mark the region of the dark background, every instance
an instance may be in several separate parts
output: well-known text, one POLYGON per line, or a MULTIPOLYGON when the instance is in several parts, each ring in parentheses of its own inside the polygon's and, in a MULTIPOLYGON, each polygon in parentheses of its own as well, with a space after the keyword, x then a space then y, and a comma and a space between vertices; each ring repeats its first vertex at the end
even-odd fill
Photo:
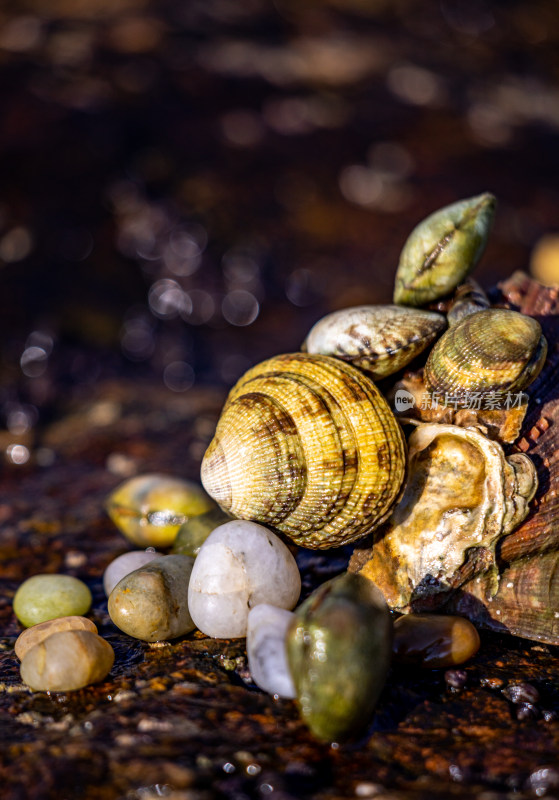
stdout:
POLYGON ((62 401, 109 378, 148 379, 182 393, 209 382, 226 387, 257 359, 298 348, 310 325, 329 310, 358 303, 390 301, 398 254, 413 225, 437 207, 488 189, 497 195, 500 207, 490 245, 476 274, 485 287, 529 263, 533 246, 559 226, 559 8, 555 0, 443 0, 425 3, 420 0, 243 0, 21 0, 3 3, 0 14, 0 244, 1 423, 13 441, 56 413, 62 401))

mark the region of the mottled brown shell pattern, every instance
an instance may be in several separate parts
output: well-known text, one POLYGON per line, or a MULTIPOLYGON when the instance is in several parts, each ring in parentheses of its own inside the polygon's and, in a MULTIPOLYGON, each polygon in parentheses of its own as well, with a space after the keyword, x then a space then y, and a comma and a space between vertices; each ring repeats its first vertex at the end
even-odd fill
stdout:
POLYGON ((207 492, 232 516, 270 524, 304 547, 321 548, 337 546, 356 540, 378 525, 388 514, 400 491, 405 472, 405 445, 401 429, 387 403, 369 378, 350 365, 331 357, 297 353, 271 358, 248 371, 231 391, 202 464, 202 480, 207 492))
POLYGON ((312 354, 332 355, 369 372, 374 379, 385 377, 402 369, 433 342, 446 326, 444 315, 433 312, 393 305, 361 306, 339 310, 324 317, 315 324, 307 336, 302 349, 312 354))
POLYGON ((445 395, 463 398, 470 393, 490 393, 521 392, 535 379, 544 363, 547 351, 547 344, 538 322, 532 318, 510 310, 492 308, 466 317, 446 332, 433 348, 426 363, 424 376, 427 387, 433 392, 439 392, 443 403, 445 395))

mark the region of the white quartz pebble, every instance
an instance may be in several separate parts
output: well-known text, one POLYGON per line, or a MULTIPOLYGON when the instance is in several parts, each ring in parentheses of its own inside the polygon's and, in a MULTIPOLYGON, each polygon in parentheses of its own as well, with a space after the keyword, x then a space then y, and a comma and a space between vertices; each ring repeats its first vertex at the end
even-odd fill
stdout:
POLYGON ((239 520, 234 520, 218 527, 210 535, 202 546, 193 567, 188 594, 189 611, 195 624, 203 633, 216 638, 233 638, 246 636, 248 611, 254 606, 265 603, 288 609, 294 608, 300 593, 301 583, 298 569, 295 560, 288 549, 278 537, 257 523, 239 520))
POLYGON ((104 573, 103 580, 103 584, 105 593, 108 597, 114 588, 120 581, 125 576, 148 563, 161 555, 152 548, 145 550, 140 550, 128 552, 121 555, 114 559, 107 567, 104 573))
POLYGON ((251 609, 248 616, 247 639, 247 646, 248 664, 254 683, 263 690, 271 694, 286 698, 292 699, 296 697, 296 692, 288 665, 285 642, 287 629, 294 616, 293 612, 266 604, 260 604, 251 609))

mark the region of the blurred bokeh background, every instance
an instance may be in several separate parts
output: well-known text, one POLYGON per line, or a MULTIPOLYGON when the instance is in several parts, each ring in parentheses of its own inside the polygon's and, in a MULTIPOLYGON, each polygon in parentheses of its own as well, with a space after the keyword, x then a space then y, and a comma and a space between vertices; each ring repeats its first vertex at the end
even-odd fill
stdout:
POLYGON ((209 383, 225 390, 249 365, 272 354, 298 349, 310 325, 328 311, 352 304, 390 301, 399 251, 415 223, 441 205, 490 189, 500 203, 491 242, 476 275, 486 288, 516 269, 532 269, 552 282, 559 279, 559 6, 555 0, 304 0, 5 0, 0 11, 0 332, 1 336, 0 445, 11 460, 27 457, 12 446, 55 414, 63 401, 112 379, 154 383, 182 396, 209 383))

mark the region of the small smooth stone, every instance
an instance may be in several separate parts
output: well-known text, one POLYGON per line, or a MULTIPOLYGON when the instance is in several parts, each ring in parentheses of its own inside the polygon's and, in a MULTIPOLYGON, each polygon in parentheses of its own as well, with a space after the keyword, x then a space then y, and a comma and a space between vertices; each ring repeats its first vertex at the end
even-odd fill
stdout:
POLYGON ((297 691, 297 702, 303 719, 315 736, 320 739, 339 742, 359 733, 371 719, 379 696, 385 683, 392 653, 392 622, 388 608, 381 591, 370 581, 360 575, 344 573, 318 587, 295 611, 293 621, 287 632, 286 641, 289 668, 297 691))
POLYGON ((415 664, 429 668, 443 668, 462 664, 478 651, 480 644, 479 634, 474 626, 464 617, 428 614, 408 614, 397 619, 394 624, 393 654, 398 661, 415 664))
POLYGON ((91 592, 84 582, 71 576, 58 574, 39 574, 27 579, 18 589, 13 600, 13 609, 17 618, 26 628, 54 618, 85 614, 91 606, 92 600, 91 592))
POLYGON ((72 630, 84 630, 97 634, 97 627, 92 621, 82 616, 75 616, 60 617, 40 623, 29 628, 22 632, 15 643, 14 649, 17 657, 22 660, 27 652, 42 641, 57 632, 72 630))
POLYGON ((205 541, 215 528, 231 520, 230 516, 218 508, 197 516, 192 517, 185 523, 180 528, 172 547, 173 553, 186 555, 196 557, 205 541))
POLYGON ((93 632, 81 630, 69 630, 55 633, 29 650, 23 658, 20 669, 22 681, 36 691, 72 691, 103 680, 109 672, 114 662, 114 651, 110 644, 93 632))
POLYGON ((293 613, 285 609, 275 607, 268 604, 260 604, 251 609, 248 615, 247 634, 246 644, 249 668, 254 682, 261 689, 273 695, 278 695, 284 698, 292 699, 296 698, 296 692, 287 661, 286 640, 287 629, 294 617, 293 613))
POLYGON ((190 518, 204 513, 217 507, 215 503, 199 484, 160 474, 149 474, 135 477, 118 486, 107 499, 106 510, 113 521, 130 541, 139 546, 167 547, 172 545, 180 527, 190 518))
POLYGON ((148 550, 134 551, 122 554, 113 560, 107 567, 104 573, 103 580, 104 590, 107 597, 108 597, 116 585, 128 574, 138 569, 161 555, 152 548, 148 550))
POLYGON ((188 609, 188 588, 194 560, 184 555, 168 555, 155 559, 146 565, 128 574, 118 583, 109 596, 108 605, 109 614, 115 625, 128 635, 141 640, 151 642, 173 639, 190 632, 195 626, 188 609))
POLYGON ((215 529, 200 549, 193 568, 188 597, 190 612, 195 624, 203 633, 215 638, 235 638, 246 636, 248 612, 252 607, 264 603, 288 609, 294 608, 300 593, 301 581, 295 560, 288 549, 278 537, 257 523, 235 519, 215 529))

